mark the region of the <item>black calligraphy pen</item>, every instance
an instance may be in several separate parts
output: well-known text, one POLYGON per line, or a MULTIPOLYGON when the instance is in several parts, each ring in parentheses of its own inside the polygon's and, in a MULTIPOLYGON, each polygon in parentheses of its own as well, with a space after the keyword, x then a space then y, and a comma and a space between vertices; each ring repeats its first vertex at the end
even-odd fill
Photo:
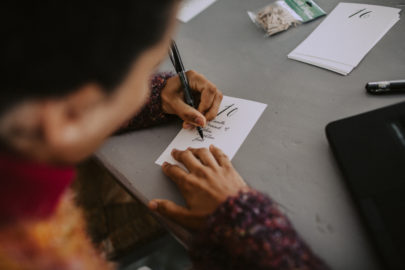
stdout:
MULTIPOLYGON (((188 81, 185 71, 176 43, 173 40, 172 42, 169 54, 170 59, 177 73, 178 74, 183 87, 185 99, 185 101, 188 105, 193 107, 194 108, 195 108, 194 101, 191 94, 191 90, 188 81)), ((197 126, 197 130, 201 138, 204 139, 203 132, 201 127, 197 126)))

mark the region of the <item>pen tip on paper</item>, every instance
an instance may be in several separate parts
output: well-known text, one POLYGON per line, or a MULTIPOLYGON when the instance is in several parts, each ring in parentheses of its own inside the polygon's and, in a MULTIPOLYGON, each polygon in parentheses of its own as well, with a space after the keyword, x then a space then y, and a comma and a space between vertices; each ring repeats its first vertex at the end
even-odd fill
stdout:
POLYGON ((202 140, 204 140, 204 138, 203 133, 201 127, 200 129, 199 127, 198 132, 202 140))

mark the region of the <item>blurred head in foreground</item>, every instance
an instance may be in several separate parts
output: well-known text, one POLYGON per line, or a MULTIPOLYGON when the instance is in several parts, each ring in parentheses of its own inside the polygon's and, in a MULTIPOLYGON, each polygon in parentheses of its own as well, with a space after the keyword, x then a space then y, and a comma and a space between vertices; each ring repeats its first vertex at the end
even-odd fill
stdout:
POLYGON ((2 2, 0 27, 2 35, 0 70, 2 74, 0 97, 0 150, 48 163, 75 163, 90 155, 100 144, 124 122, 140 110, 149 93, 149 78, 166 55, 175 27, 175 15, 178 8, 178 0, 116 1, 75 0, 70 2, 50 1, 8 1, 2 2))

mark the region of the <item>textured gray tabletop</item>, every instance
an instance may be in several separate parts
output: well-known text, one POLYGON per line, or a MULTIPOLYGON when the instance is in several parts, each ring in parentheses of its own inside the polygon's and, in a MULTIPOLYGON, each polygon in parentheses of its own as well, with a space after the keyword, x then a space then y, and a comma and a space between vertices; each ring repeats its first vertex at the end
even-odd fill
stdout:
MULTIPOLYGON (((401 19, 370 52, 350 75, 344 76, 296 61, 287 59, 288 55, 324 18, 266 39, 263 34, 249 19, 245 11, 259 8, 270 2, 262 0, 249 1, 243 0, 218 0, 215 4, 188 23, 180 26, 177 40, 186 68, 192 68, 202 73, 212 81, 227 95, 259 101, 269 105, 233 160, 234 165, 251 186, 266 193, 279 202, 303 237, 320 256, 335 269, 375 269, 375 260, 330 150, 324 132, 325 125, 331 121, 405 100, 403 96, 377 97, 365 95, 364 86, 367 81, 398 79, 405 77, 405 19, 401 19)), ((154 162, 172 140, 181 127, 179 123, 173 123, 164 126, 143 130, 112 138, 98 151, 97 156, 118 178, 126 187, 142 200, 160 197, 182 202, 179 194, 172 183, 162 174, 160 169, 154 162)), ((325 11, 330 12, 338 2, 333 0, 316 0, 325 11)), ((378 1, 370 0, 363 3, 388 5, 390 1, 378 1)))

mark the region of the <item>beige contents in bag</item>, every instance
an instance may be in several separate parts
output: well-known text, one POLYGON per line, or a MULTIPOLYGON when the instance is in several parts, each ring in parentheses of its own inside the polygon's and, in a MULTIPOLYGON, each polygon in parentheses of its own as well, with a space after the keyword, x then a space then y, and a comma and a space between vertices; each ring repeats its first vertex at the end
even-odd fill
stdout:
POLYGON ((300 24, 300 21, 293 17, 286 9, 279 5, 275 4, 272 4, 265 7, 258 12, 255 19, 257 24, 258 24, 265 30, 267 35, 270 36, 282 31, 286 30, 292 25, 297 26, 295 25, 300 24))
POLYGON ((292 26, 296 26, 300 24, 309 22, 326 14, 313 0, 278 0, 255 12, 247 11, 247 13, 251 20, 260 28, 266 32, 265 36, 268 37, 288 29, 292 26))

